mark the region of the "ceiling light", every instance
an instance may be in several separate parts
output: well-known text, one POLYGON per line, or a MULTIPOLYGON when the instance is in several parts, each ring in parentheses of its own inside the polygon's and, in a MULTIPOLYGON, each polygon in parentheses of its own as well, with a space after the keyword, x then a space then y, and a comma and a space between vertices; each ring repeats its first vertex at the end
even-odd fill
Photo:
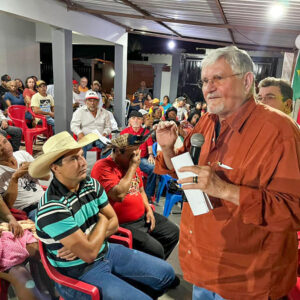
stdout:
POLYGON ((172 40, 168 42, 168 47, 171 51, 172 50, 174 49, 176 45, 174 41, 172 40))
POLYGON ((275 3, 277 4, 272 5, 269 10, 268 14, 271 20, 277 20, 281 18, 283 16, 284 12, 285 9, 283 5, 279 3, 275 3))

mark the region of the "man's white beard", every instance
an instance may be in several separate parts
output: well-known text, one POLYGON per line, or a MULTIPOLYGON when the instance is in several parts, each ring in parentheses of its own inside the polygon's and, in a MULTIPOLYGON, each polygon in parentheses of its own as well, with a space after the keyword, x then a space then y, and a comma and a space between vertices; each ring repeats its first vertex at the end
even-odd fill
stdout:
POLYGON ((214 114, 218 114, 224 110, 224 103, 221 103, 216 105, 214 104, 207 104, 207 111, 210 113, 214 114))

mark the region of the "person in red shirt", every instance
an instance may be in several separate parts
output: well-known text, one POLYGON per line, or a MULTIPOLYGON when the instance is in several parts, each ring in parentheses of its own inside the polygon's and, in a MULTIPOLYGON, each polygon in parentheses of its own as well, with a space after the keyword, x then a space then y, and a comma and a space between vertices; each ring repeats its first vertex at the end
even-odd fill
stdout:
MULTIPOLYGON (((146 194, 150 203, 152 202, 152 198, 155 194, 156 180, 157 175, 153 172, 154 168, 155 161, 152 149, 153 141, 150 136, 140 147, 141 153, 141 158, 140 167, 141 171, 147 174, 147 183, 145 189, 146 194)), ((143 116, 140 112, 136 111, 132 111, 129 117, 129 121, 128 123, 129 127, 125 128, 120 134, 121 135, 128 133, 134 135, 139 135, 148 134, 149 130, 142 127, 143 123, 143 116)))
POLYGON ((133 248, 147 253, 166 260, 178 242, 179 236, 179 228, 165 217, 153 211, 149 203, 143 187, 142 175, 139 166, 141 159, 141 150, 138 149, 141 142, 135 143, 139 137, 131 134, 125 134, 111 141, 113 150, 111 156, 96 162, 90 175, 101 183, 104 188, 108 196, 110 203, 113 207, 118 217, 119 224, 123 227, 131 230, 133 238, 133 248))

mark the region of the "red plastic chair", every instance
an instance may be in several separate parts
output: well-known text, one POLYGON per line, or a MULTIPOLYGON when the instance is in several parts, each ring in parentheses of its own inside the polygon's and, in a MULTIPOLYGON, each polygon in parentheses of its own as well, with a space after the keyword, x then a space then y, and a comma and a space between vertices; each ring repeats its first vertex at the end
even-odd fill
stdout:
POLYGON ((289 300, 299 300, 300 298, 300 276, 299 278, 298 276, 296 285, 289 294, 288 297, 289 300))
MULTIPOLYGON (((63 285, 84 293, 90 295, 92 300, 100 300, 100 294, 98 288, 94 286, 84 282, 63 275, 56 270, 49 262, 46 256, 42 242, 39 239, 39 248, 40 252, 41 260, 46 271, 49 277, 53 280, 59 284, 63 285)), ((113 235, 108 239, 116 243, 122 244, 132 249, 132 233, 128 230, 120 227, 118 233, 123 236, 113 235)), ((59 300, 64 300, 61 296, 59 300)))
POLYGON ((29 107, 27 108, 30 113, 31 113, 34 118, 37 118, 42 120, 42 124, 37 124, 36 128, 43 128, 45 123, 46 124, 47 124, 48 132, 47 137, 48 138, 52 136, 53 134, 53 129, 51 125, 48 125, 47 122, 46 117, 43 115, 38 114, 34 113, 31 107, 29 107))
MULTIPOLYGON (((88 151, 96 152, 96 158, 98 161, 101 157, 101 155, 102 149, 101 149, 97 147, 94 147, 89 150, 88 151)), ((77 135, 73 134, 73 138, 77 141, 78 137, 77 139, 77 135)))
POLYGON ((33 153, 33 142, 37 135, 43 134, 48 135, 48 129, 47 124, 45 119, 41 120, 43 121, 43 126, 40 128, 28 128, 26 124, 25 115, 26 110, 27 112, 27 108, 25 106, 17 105, 13 105, 9 107, 8 108, 8 115, 13 122, 15 126, 16 126, 22 129, 24 138, 25 140, 26 151, 31 154, 33 153))

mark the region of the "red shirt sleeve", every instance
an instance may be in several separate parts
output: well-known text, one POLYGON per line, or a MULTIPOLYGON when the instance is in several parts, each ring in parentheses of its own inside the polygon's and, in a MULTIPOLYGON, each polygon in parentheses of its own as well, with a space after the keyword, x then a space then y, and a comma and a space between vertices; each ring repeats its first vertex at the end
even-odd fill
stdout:
POLYGON ((139 177, 140 181, 139 186, 140 188, 143 187, 143 183, 142 172, 139 167, 136 169, 136 171, 139 177))
POLYGON ((108 158, 97 161, 92 169, 91 173, 91 177, 92 177, 99 181, 100 183, 104 188, 107 193, 108 191, 119 183, 120 179, 119 175, 121 175, 118 170, 114 167, 114 162, 109 158, 108 158))
POLYGON ((32 95, 31 94, 29 90, 30 89, 25 88, 27 89, 24 89, 23 94, 24 99, 27 95, 28 96, 31 98, 32 95))

